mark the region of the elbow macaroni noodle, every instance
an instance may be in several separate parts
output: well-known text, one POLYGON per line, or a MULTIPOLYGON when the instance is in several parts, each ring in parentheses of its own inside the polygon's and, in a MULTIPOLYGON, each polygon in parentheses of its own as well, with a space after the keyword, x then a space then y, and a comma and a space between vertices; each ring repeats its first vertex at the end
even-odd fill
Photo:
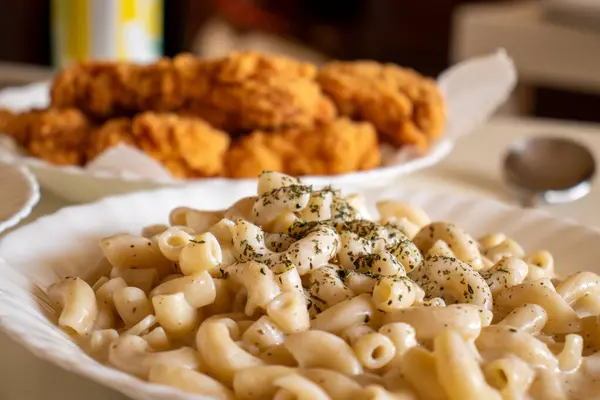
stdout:
POLYGON ((477 240, 452 223, 432 221, 423 210, 397 201, 378 202, 379 221, 370 220, 360 196, 345 197, 329 187, 318 190, 302 184, 298 179, 275 172, 264 172, 259 178, 257 196, 243 198, 226 210, 202 211, 180 206, 169 215, 170 225, 151 225, 140 236, 118 235, 100 241, 108 273, 92 282, 69 276, 47 290, 59 313, 58 324, 76 339, 96 360, 148 381, 216 399, 455 399, 589 399, 600 392, 600 276, 590 272, 577 272, 565 278, 555 276, 553 255, 544 250, 527 253, 517 242, 499 232, 477 240))

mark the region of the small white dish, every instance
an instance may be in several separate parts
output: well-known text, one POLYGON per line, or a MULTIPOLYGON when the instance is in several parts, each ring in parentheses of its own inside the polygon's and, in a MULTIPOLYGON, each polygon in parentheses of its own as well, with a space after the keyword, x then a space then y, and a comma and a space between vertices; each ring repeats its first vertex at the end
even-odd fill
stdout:
POLYGON ((8 164, 0 162, 0 233, 9 228, 14 226, 29 215, 39 200, 40 196, 39 186, 34 176, 26 167, 8 164))
MULTIPOLYGON (((55 324, 48 320, 36 301, 36 288, 44 288, 66 276, 85 276, 92 271, 96 262, 101 256, 98 242, 100 238, 120 232, 138 233, 144 225, 167 222, 169 212, 172 208, 185 205, 203 209, 216 209, 252 192, 214 182, 200 185, 165 189, 107 198, 95 203, 65 208, 53 215, 42 218, 7 235, 0 243, 0 317, 2 329, 14 340, 29 349, 33 354, 67 370, 87 377, 136 399, 202 399, 206 397, 188 395, 171 388, 149 384, 120 371, 99 364, 86 355, 55 324)), ((584 270, 600 273, 600 267, 597 262, 600 257, 600 230, 583 227, 569 221, 558 219, 543 211, 515 208, 496 201, 475 196, 451 195, 433 191, 419 191, 407 186, 389 188, 386 192, 364 192, 369 205, 378 199, 400 199, 423 207, 433 219, 455 222, 476 237, 491 232, 503 232, 518 241, 526 250, 547 249, 553 254, 557 272, 563 274, 584 270)))

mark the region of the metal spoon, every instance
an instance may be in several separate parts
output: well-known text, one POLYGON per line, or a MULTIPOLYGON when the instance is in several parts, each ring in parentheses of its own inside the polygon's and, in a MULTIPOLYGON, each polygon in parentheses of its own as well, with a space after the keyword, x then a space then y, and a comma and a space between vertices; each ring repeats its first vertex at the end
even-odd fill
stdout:
POLYGON ((570 139, 554 137, 533 137, 513 143, 508 150, 504 160, 504 175, 507 182, 516 190, 522 205, 526 207, 534 207, 540 203, 553 204, 560 204, 577 200, 588 194, 591 190, 591 182, 595 172, 595 160, 590 151, 583 145, 570 139))

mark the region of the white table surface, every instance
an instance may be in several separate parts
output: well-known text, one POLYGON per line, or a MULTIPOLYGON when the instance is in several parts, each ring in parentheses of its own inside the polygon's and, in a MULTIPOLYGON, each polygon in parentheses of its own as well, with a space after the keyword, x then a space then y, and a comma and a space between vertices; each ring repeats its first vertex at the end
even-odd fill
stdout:
MULTIPOLYGON (((491 197, 505 201, 511 201, 510 193, 502 182, 501 173, 501 161, 506 148, 512 141, 534 135, 563 135, 587 144, 592 150, 596 159, 600 161, 600 125, 592 125, 549 121, 514 119, 496 119, 479 128, 476 132, 460 140, 452 154, 437 166, 409 177, 403 178, 398 184, 412 185, 416 188, 427 187, 443 188, 449 191, 475 194, 491 197)), ((122 400, 126 397, 86 379, 64 371, 46 362, 38 359, 0 333, 0 400, 67 400, 74 399, 99 400, 122 400)), ((565 205, 543 207, 558 216, 576 219, 582 223, 600 228, 600 215, 597 211, 600 204, 600 183, 595 179, 592 192, 589 196, 577 202, 565 205)), ((29 221, 43 215, 51 213, 68 204, 60 199, 47 193, 43 193, 41 202, 35 209, 29 221)))

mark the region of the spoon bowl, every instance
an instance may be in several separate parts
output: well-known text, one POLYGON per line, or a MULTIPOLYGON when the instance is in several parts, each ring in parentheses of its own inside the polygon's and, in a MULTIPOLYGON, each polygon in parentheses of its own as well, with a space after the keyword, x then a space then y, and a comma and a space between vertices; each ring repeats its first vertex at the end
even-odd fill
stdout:
POLYGON ((577 200, 588 194, 591 189, 591 181, 595 174, 595 160, 590 151, 583 145, 570 139, 555 137, 544 137, 540 136, 521 140, 510 146, 504 160, 504 176, 509 185, 515 189, 520 197, 521 203, 526 206, 534 206, 541 201, 550 204, 560 204, 577 200))

